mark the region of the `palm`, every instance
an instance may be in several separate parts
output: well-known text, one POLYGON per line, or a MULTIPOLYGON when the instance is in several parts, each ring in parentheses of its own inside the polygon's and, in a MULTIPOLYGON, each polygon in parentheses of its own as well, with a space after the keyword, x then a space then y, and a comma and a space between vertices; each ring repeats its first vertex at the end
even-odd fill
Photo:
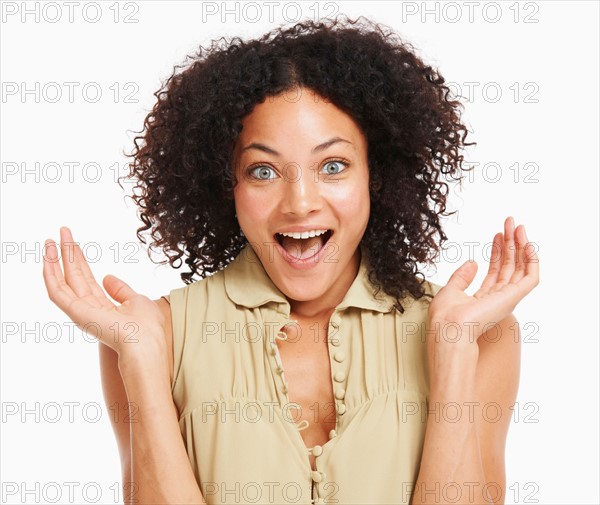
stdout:
POLYGON ((456 324, 463 327, 467 322, 475 327, 476 334, 480 335, 486 325, 496 324, 511 314, 519 301, 531 291, 539 282, 539 268, 538 259, 533 248, 528 242, 524 227, 520 225, 516 230, 512 218, 506 218, 504 225, 504 234, 498 232, 494 238, 488 273, 481 286, 472 296, 466 295, 465 290, 474 279, 477 269, 477 263, 466 263, 454 272, 447 284, 436 295, 429 306, 429 319, 436 322, 456 324))
POLYGON ((131 289, 126 283, 111 275, 106 276, 103 281, 104 286, 110 295, 119 305, 112 302, 105 294, 104 290, 98 285, 80 248, 74 241, 69 228, 61 228, 61 253, 64 270, 64 276, 58 260, 58 252, 53 241, 47 239, 43 272, 44 280, 50 299, 80 328, 120 353, 124 344, 138 342, 144 337, 151 338, 160 336, 164 330, 165 319, 160 309, 155 302, 131 289))

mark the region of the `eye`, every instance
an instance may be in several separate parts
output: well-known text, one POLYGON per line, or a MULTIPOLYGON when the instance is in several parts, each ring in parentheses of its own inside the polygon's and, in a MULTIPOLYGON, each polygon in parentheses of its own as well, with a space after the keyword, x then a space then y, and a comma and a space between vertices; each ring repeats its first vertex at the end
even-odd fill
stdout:
POLYGON ((327 170, 327 175, 334 175, 339 173, 345 169, 345 168, 350 164, 346 162, 341 160, 330 160, 325 163, 324 168, 333 165, 335 171, 335 166, 337 163, 338 167, 344 167, 340 170, 334 172, 327 170))
POLYGON ((261 180, 270 180, 269 172, 273 172, 273 169, 265 165, 257 165, 249 169, 249 174, 256 179, 261 180))

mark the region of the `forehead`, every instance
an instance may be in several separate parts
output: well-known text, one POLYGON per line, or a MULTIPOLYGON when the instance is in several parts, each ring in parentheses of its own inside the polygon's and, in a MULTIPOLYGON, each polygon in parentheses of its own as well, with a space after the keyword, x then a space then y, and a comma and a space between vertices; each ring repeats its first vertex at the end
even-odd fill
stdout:
POLYGON ((239 148, 249 142, 256 141, 276 145, 282 149, 286 146, 311 149, 316 145, 331 137, 338 136, 350 140, 354 145, 354 149, 364 148, 364 137, 359 127, 352 117, 321 96, 306 88, 291 91, 272 97, 268 97, 261 103, 257 104, 253 110, 242 121, 243 128, 238 139, 236 147, 239 148))

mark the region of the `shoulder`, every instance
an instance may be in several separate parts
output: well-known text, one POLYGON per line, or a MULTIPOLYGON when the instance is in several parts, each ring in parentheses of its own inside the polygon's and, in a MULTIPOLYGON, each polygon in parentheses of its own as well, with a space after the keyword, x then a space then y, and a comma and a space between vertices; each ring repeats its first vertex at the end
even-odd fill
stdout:
POLYGON ((195 307, 195 314, 200 315, 202 307, 206 307, 208 298, 220 300, 219 292, 225 294, 222 282, 222 270, 213 275, 171 290, 166 294, 153 301, 158 305, 164 317, 164 335, 170 369, 171 382, 173 381, 175 365, 178 361, 174 357, 180 350, 179 334, 187 309, 188 304, 191 298, 191 305, 195 307), (177 341, 174 340, 174 334, 178 334, 177 341))
POLYGON ((164 311, 170 309, 172 316, 177 317, 186 306, 191 303, 198 309, 207 305, 210 300, 210 304, 219 303, 226 303, 228 300, 227 291, 225 287, 225 281, 224 268, 215 273, 182 286, 171 289, 169 293, 162 298, 163 300, 167 297, 168 301, 163 306, 164 311))
POLYGON ((165 320, 169 322, 167 329, 176 328, 185 320, 189 307, 193 307, 193 315, 197 318, 202 317, 204 312, 214 309, 215 305, 223 307, 227 305, 228 299, 227 293, 225 287, 223 269, 214 274, 187 284, 183 286, 171 289, 168 294, 161 296, 158 300, 154 300, 158 305, 163 313, 165 320))
POLYGON ((429 280, 422 280, 421 283, 423 294, 416 302, 414 297, 410 295, 407 296, 408 306, 412 306, 413 303, 416 303, 421 309, 428 308, 430 303, 437 294, 442 288, 443 286, 429 280))
POLYGON ((425 287, 425 292, 434 296, 441 290, 443 286, 439 284, 433 282, 429 280, 425 280, 423 283, 424 289, 425 287))

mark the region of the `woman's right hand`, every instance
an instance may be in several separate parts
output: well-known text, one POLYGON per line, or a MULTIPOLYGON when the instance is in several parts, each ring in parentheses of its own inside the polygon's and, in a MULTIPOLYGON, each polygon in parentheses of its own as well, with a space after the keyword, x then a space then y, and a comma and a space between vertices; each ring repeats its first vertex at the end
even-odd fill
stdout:
POLYGON ((45 242, 43 276, 50 300, 54 303, 82 330, 95 337, 118 353, 120 358, 134 352, 138 353, 143 349, 164 345, 165 317, 156 302, 136 292, 127 284, 113 275, 106 275, 103 280, 103 285, 110 297, 121 305, 116 305, 108 298, 95 279, 80 247, 74 241, 69 228, 60 227, 61 253, 64 270, 64 276, 60 265, 56 243, 49 238, 45 242))

